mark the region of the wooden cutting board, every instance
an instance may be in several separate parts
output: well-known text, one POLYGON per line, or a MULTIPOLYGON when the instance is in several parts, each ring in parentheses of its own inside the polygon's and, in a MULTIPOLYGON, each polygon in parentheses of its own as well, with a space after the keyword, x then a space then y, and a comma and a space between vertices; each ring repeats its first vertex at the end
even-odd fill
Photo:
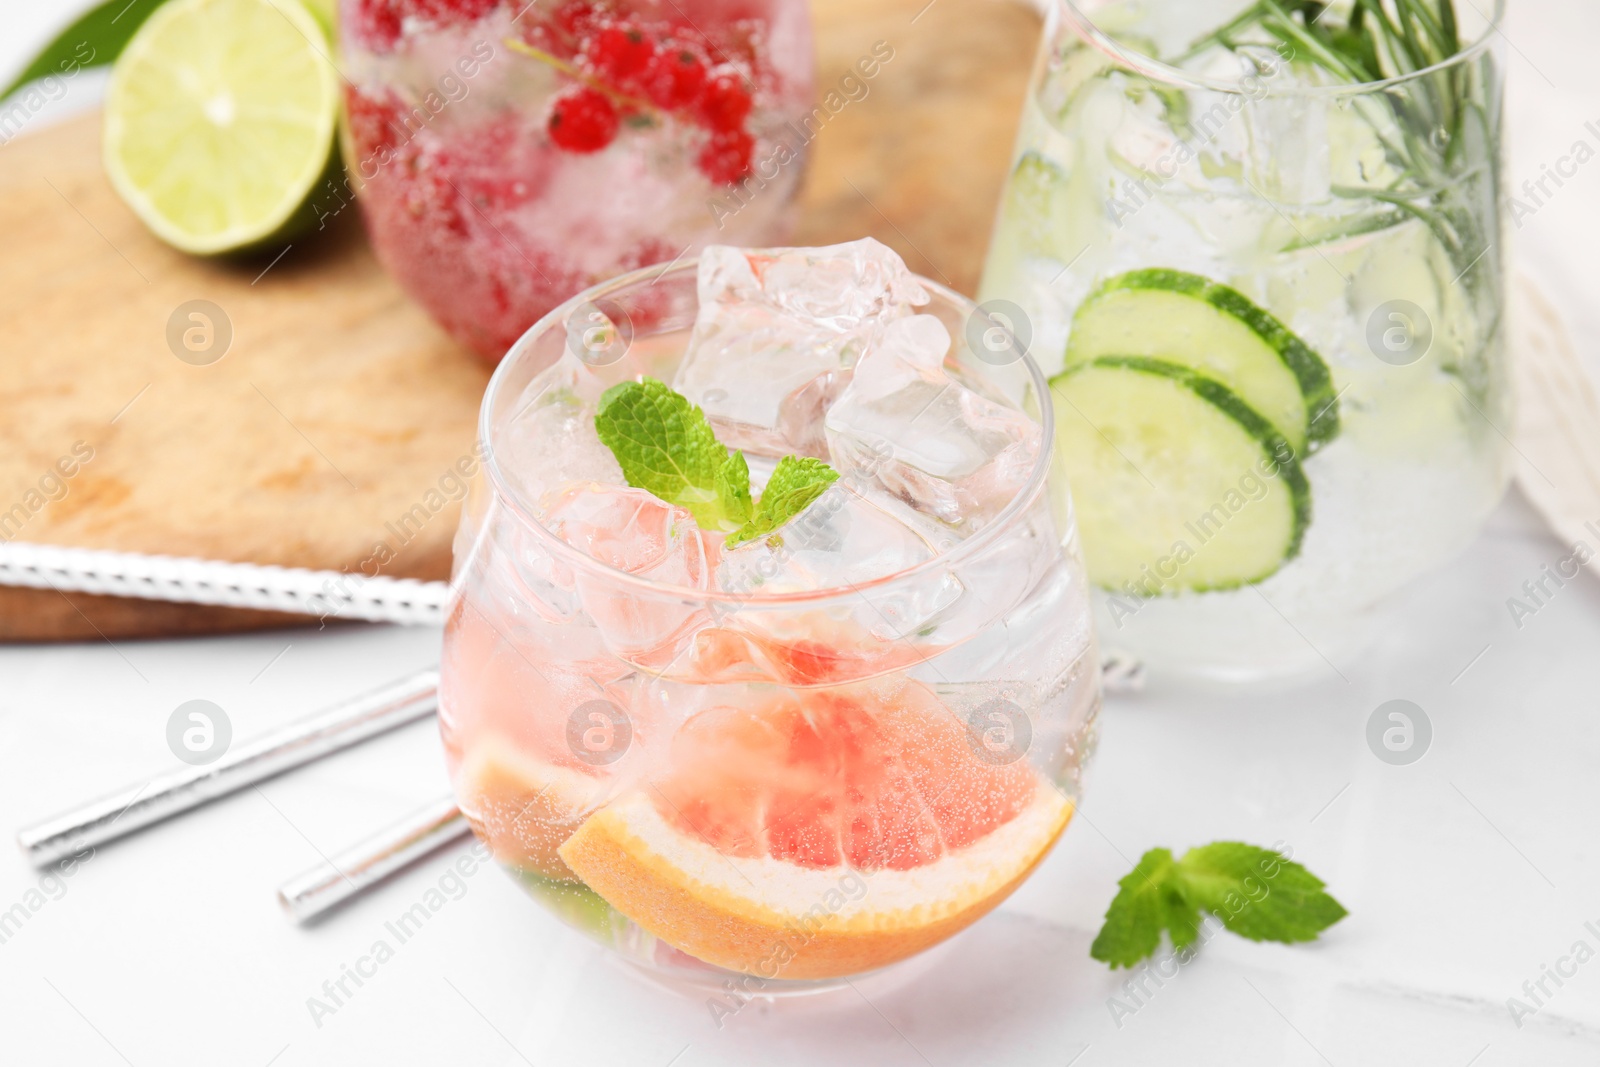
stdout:
MULTIPOLYGON (((469 451, 487 368, 447 339, 379 270, 350 211, 328 233, 296 242, 275 262, 221 264, 185 257, 151 237, 115 196, 100 170, 98 114, 18 137, 0 150, 0 536, 9 540, 352 571, 383 548, 395 556, 381 571, 391 577, 446 578, 457 505, 448 500, 451 468, 469 451), (233 333, 225 356, 205 366, 176 359, 167 339, 175 308, 196 299, 222 308, 233 333), (403 531, 396 523, 423 501, 444 505, 403 531)), ((865 92, 842 92, 814 147, 796 244, 822 244, 872 235, 899 251, 914 270, 970 293, 976 284, 1040 28, 1034 12, 1008 0, 816 0, 818 92, 825 95, 883 40, 894 52, 865 92)), ((0 639, 33 640, 190 634, 300 623, 300 617, 0 587, 0 639)))

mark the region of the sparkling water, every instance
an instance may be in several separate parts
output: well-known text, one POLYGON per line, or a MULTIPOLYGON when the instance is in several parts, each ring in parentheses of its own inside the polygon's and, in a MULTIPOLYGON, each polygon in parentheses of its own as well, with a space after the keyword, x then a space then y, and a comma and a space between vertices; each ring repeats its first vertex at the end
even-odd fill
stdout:
MULTIPOLYGON (((1137 597, 1112 589, 1098 596, 1102 641, 1174 669, 1239 679, 1324 667, 1369 636, 1364 616, 1387 596, 1463 548, 1498 501, 1508 478, 1511 423, 1501 312, 1502 268, 1492 176, 1498 164, 1496 77, 1488 63, 1458 72, 1468 92, 1484 97, 1487 134, 1463 133, 1459 171, 1445 188, 1419 188, 1391 149, 1407 132, 1396 127, 1395 100, 1415 106, 1416 85, 1381 94, 1318 94, 1327 74, 1284 59, 1270 48, 1205 49, 1183 62, 1185 75, 1235 80, 1254 73, 1253 94, 1144 75, 1088 42, 1068 15, 1047 34, 1048 56, 1028 101, 979 296, 1021 306, 1033 334, 1030 351, 1048 374, 1060 373, 1076 310, 1102 281, 1133 269, 1171 268, 1229 285, 1278 318, 1321 356, 1331 371, 1342 427, 1338 437, 1302 460, 1312 493, 1312 518, 1299 553, 1264 581, 1228 591, 1137 597)), ((1115 2, 1090 6, 1096 24, 1133 52, 1173 57, 1244 8, 1244 3, 1150 4, 1115 2)))

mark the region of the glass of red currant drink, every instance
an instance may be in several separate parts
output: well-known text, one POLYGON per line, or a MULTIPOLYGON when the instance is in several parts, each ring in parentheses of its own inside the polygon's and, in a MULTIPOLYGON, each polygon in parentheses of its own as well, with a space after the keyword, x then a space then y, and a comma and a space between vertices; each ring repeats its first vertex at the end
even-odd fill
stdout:
POLYGON ((575 293, 624 271, 694 255, 705 244, 774 245, 785 238, 805 158, 812 85, 811 28, 804 0, 341 0, 341 44, 347 99, 345 150, 349 185, 357 193, 377 256, 391 274, 452 336, 488 360, 497 361, 530 325, 575 293))

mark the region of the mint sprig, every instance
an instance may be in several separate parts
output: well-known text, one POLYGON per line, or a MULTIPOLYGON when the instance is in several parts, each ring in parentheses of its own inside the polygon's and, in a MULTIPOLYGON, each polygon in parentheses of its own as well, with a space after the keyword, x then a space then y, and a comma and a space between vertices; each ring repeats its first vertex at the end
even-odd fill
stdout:
POLYGON ((810 457, 787 456, 780 460, 768 481, 752 518, 728 538, 726 544, 730 547, 772 533, 811 504, 839 478, 838 473, 822 460, 810 457))
POLYGON ((701 409, 657 379, 645 378, 616 385, 602 393, 595 419, 596 433, 616 458, 629 485, 647 490, 667 503, 687 509, 702 529, 729 533, 729 547, 771 533, 814 502, 839 476, 828 464, 813 458, 790 456, 780 459, 758 504, 753 504, 747 463, 742 453, 722 446, 701 409))
POLYGON ((1229 931, 1251 940, 1290 943, 1310 941, 1347 914, 1315 875, 1278 852, 1238 842, 1217 842, 1189 850, 1179 861, 1165 848, 1150 849, 1119 883, 1119 891, 1106 913, 1104 925, 1091 946, 1090 955, 1114 968, 1131 966, 1156 952, 1164 929, 1178 951, 1191 946, 1199 935, 1202 913, 1214 914, 1229 931))
POLYGON ((601 397, 595 421, 598 436, 613 452, 629 485, 645 489, 666 502, 687 509, 702 529, 732 531, 743 525, 752 516, 748 471, 743 456, 722 446, 699 408, 658 380, 647 378, 611 386, 601 397))

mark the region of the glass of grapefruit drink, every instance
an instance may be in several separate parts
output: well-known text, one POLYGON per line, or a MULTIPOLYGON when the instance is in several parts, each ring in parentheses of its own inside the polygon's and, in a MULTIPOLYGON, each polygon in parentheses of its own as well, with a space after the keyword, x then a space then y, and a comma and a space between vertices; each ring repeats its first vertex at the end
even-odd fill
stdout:
POLYGON ((808 990, 907 958, 953 935, 1001 903, 1044 858, 1071 818, 1099 704, 1098 663, 1069 501, 1047 473, 1052 413, 1044 378, 1003 332, 966 298, 910 273, 890 249, 867 240, 827 248, 754 251, 712 246, 695 261, 636 272, 585 292, 535 324, 500 364, 484 401, 479 443, 486 459, 456 536, 454 593, 445 635, 440 724, 459 805, 500 863, 551 911, 635 963, 685 982, 766 994, 808 990))
MULTIPOLYGON (((671 260, 711 241, 769 242, 782 239, 816 122, 811 112, 813 78, 809 6, 799 0, 340 0, 342 68, 346 84, 345 162, 378 258, 403 289, 458 340, 488 360, 498 359, 539 317, 586 287, 630 269, 671 260)), ((333 190, 328 213, 342 206, 349 190, 333 190)))

